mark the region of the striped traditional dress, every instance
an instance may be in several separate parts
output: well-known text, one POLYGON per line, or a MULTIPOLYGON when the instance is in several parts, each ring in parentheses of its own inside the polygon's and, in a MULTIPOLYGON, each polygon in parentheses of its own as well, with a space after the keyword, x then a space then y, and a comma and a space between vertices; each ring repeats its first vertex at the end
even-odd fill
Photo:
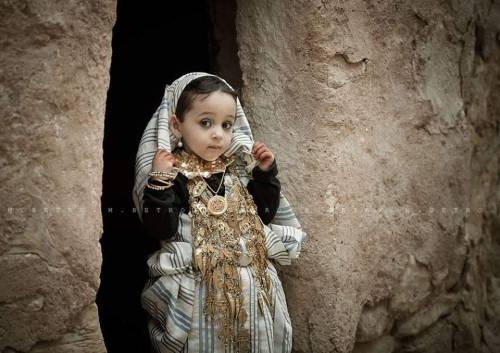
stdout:
MULTIPOLYGON (((191 216, 181 212, 177 238, 172 242, 163 241, 159 250, 150 255, 148 259, 149 277, 142 294, 142 305, 149 315, 148 327, 155 352, 187 352, 194 353, 225 352, 223 343, 217 336, 217 329, 211 319, 203 313, 205 286, 198 272, 193 270, 192 261, 191 216)), ((280 207, 281 211, 269 226, 264 225, 268 255, 268 272, 271 280, 270 293, 273 311, 265 304, 262 308, 257 303, 258 290, 249 267, 238 267, 244 298, 244 305, 248 315, 246 326, 250 331, 252 352, 271 353, 291 352, 292 330, 284 292, 273 262, 283 265, 289 264, 299 255, 301 243, 305 235, 298 227, 277 224, 280 218, 286 223, 290 221, 286 216, 285 207, 280 207)), ((287 202, 283 195, 280 200, 281 206, 287 202)), ((229 347, 228 352, 234 352, 233 348, 229 347)), ((225 176, 226 184, 230 176, 225 176)))

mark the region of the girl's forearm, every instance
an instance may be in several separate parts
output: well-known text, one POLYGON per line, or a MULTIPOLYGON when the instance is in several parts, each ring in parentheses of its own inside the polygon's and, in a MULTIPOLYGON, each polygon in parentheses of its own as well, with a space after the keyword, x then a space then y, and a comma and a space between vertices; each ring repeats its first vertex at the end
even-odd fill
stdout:
POLYGON ((277 177, 278 171, 276 161, 274 161, 270 169, 265 171, 253 169, 253 179, 248 182, 247 189, 252 196, 257 207, 257 211, 264 224, 269 224, 275 216, 279 206, 281 186, 279 179, 277 177))
POLYGON ((146 188, 144 192, 143 218, 143 222, 147 235, 157 240, 169 240, 174 238, 177 231, 180 213, 183 208, 187 208, 187 202, 185 180, 179 175, 174 181, 174 186, 165 190, 153 190, 146 188))

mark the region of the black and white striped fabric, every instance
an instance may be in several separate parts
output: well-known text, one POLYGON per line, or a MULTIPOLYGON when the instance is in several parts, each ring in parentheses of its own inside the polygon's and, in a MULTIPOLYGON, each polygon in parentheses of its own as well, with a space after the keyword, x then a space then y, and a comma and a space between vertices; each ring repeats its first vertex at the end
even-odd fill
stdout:
MULTIPOLYGON (((203 306, 205 294, 205 286, 199 274, 192 267, 192 258, 191 217, 185 213, 181 213, 177 235, 174 241, 163 241, 159 250, 150 255, 148 259, 149 277, 141 296, 142 305, 148 314, 148 328, 154 352, 160 353, 173 352, 200 353, 225 353, 225 348, 218 338, 216 324, 203 314, 203 306)), ((292 344, 292 328, 282 286, 273 263, 288 265, 299 256, 301 244, 306 236, 286 198, 282 193, 280 197, 280 205, 275 218, 269 225, 264 225, 268 255, 268 270, 271 281, 272 312, 268 306, 262 307, 258 305, 260 293, 258 287, 254 285, 254 279, 250 267, 238 267, 244 296, 244 304, 248 314, 246 325, 251 335, 251 352, 272 353, 290 352, 292 344)), ((156 149, 161 148, 171 151, 171 141, 176 144, 174 135, 169 131, 168 119, 175 111, 175 106, 182 91, 192 79, 210 74, 199 72, 184 75, 167 87, 162 102, 145 129, 139 147, 136 160, 136 178, 133 193, 134 202, 142 220, 142 196, 156 149)), ((238 99, 237 104, 237 114, 233 132, 233 138, 226 155, 235 154, 239 181, 246 186, 250 179, 244 160, 240 155, 241 148, 251 152, 254 140, 246 117, 238 99)), ((232 182, 230 177, 226 175, 224 182, 226 190, 230 189, 232 182)), ((233 348, 229 347, 227 351, 233 353, 233 348)))

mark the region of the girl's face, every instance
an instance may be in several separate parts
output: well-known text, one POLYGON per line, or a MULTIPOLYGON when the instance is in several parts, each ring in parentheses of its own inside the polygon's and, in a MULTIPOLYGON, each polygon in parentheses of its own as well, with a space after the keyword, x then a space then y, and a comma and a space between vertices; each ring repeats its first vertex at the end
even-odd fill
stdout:
POLYGON ((236 107, 235 99, 229 94, 218 91, 214 91, 207 96, 198 96, 194 98, 189 110, 184 115, 183 121, 181 123, 174 114, 174 119, 170 119, 171 123, 171 127, 176 135, 182 137, 184 148, 188 153, 193 153, 207 161, 213 161, 220 157, 227 149, 231 143, 233 127, 235 119, 236 107))

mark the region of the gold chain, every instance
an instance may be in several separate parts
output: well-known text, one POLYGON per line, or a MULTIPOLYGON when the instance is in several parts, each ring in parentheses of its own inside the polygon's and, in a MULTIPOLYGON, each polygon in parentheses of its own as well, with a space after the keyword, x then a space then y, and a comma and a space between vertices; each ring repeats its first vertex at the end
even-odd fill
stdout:
POLYGON ((213 195, 217 195, 224 181, 225 173, 226 173, 226 169, 225 168, 221 179, 221 180, 219 184, 219 188, 218 186, 217 191, 214 191, 210 186, 208 182, 207 183, 207 187, 215 194, 213 195))

